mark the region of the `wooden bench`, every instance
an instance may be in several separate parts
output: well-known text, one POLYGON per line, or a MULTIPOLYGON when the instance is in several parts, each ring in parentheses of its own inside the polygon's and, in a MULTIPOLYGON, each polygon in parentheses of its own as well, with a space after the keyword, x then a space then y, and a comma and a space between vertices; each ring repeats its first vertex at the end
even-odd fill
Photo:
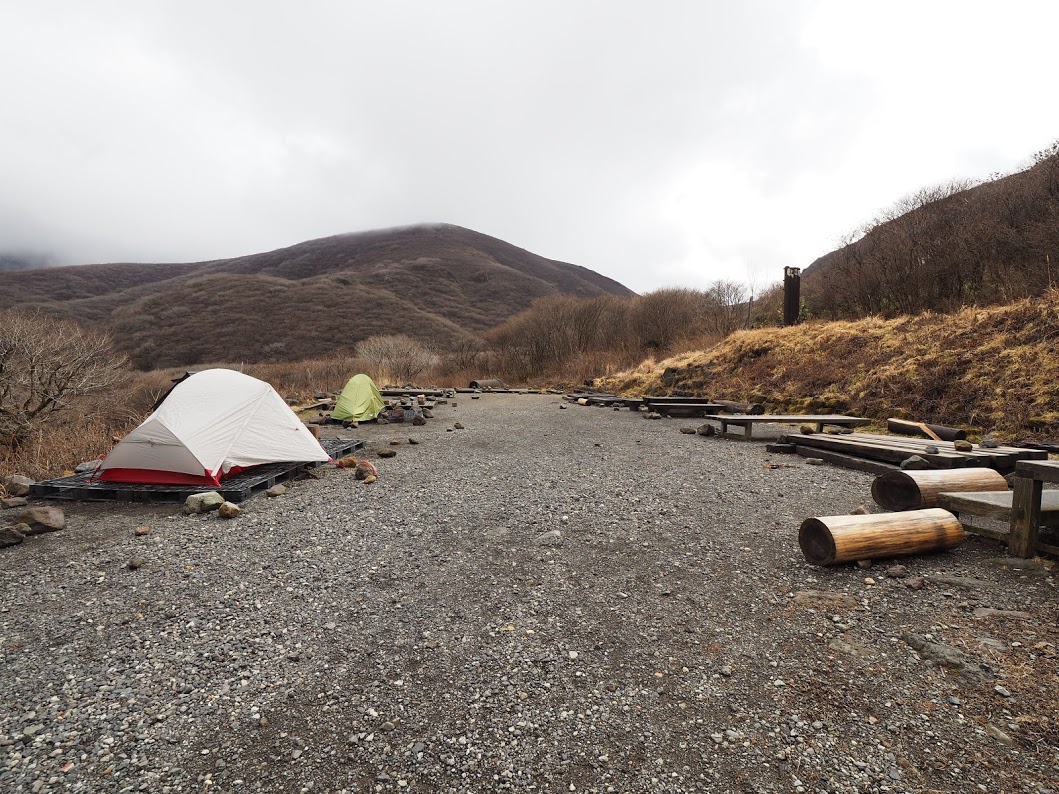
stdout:
POLYGON ((1059 554, 1059 545, 1043 542, 1038 536, 1040 528, 1059 528, 1059 490, 1043 490, 1043 482, 1059 483, 1059 461, 1019 461, 1015 468, 1015 486, 1013 491, 949 493, 939 494, 938 504, 958 516, 962 513, 1010 523, 1007 532, 975 526, 961 518, 962 523, 968 531, 1008 542, 1010 556, 1028 558, 1038 551, 1059 554))
POLYGON ((1043 550, 1053 554, 1059 554, 1059 547, 1038 541, 1038 529, 1041 524, 1042 503, 1048 504, 1054 491, 1048 491, 1048 502, 1044 498, 1043 483, 1059 483, 1059 461, 1020 461, 1016 464, 1009 546, 1009 551, 1013 556, 1030 557, 1037 550, 1043 550))
POLYGON ((704 417, 721 423, 721 435, 728 435, 728 425, 742 426, 744 433, 740 435, 733 434, 729 437, 751 440, 753 426, 757 423, 775 423, 788 424, 809 423, 814 424, 818 433, 823 431, 825 425, 831 425, 851 428, 868 424, 870 420, 865 418, 836 415, 759 415, 737 414, 728 415, 718 414, 712 414, 704 417))
POLYGON ((681 416, 704 416, 722 409, 721 405, 710 403, 688 402, 656 402, 652 400, 645 399, 644 403, 649 410, 667 416, 671 414, 681 416))

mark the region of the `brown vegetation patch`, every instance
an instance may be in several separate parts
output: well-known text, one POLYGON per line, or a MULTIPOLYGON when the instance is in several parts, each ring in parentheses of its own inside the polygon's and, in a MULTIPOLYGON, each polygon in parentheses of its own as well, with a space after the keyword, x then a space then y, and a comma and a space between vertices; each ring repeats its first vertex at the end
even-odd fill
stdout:
POLYGON ((764 399, 772 410, 795 411, 838 409, 881 420, 893 416, 994 431, 1010 436, 1059 434, 1059 358, 1054 354, 1059 342, 1059 289, 1040 297, 994 308, 970 308, 948 315, 930 313, 886 319, 872 318, 738 332, 709 350, 652 362, 600 381, 601 388, 623 394, 666 393, 682 389, 730 399, 764 399), (667 368, 672 368, 667 384, 661 377, 667 368), (703 384, 702 372, 712 373, 703 384))

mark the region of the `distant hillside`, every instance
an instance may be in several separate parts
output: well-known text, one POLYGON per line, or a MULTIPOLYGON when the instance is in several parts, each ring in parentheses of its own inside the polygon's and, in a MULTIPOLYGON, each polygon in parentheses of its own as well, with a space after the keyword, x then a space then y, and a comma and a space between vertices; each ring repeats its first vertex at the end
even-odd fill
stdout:
POLYGON ((42 254, 6 251, 0 251, 0 272, 21 271, 38 268, 51 266, 51 259, 47 256, 42 254))
POLYGON ((453 225, 424 225, 322 238, 266 253, 200 263, 180 264, 104 264, 0 274, 0 308, 16 306, 44 311, 109 328, 139 368, 185 366, 208 362, 298 359, 352 349, 358 340, 377 334, 405 332, 438 347, 492 327, 530 305, 534 299, 559 293, 585 297, 603 294, 632 295, 626 287, 586 268, 544 258, 494 238, 453 225))
POLYGON ((1059 283, 1059 143, 1036 155, 1031 168, 972 187, 962 182, 919 191, 870 222, 860 238, 816 260, 803 271, 803 295, 810 312, 823 317, 846 317, 880 314, 890 316, 929 310, 951 311, 967 305, 1003 303, 1035 295, 1059 283))
POLYGON ((773 413, 840 412, 882 420, 894 416, 966 428, 974 432, 994 430, 1009 438, 1059 436, 1059 358, 1053 353, 1059 333, 1059 288, 1039 297, 992 308, 970 308, 951 315, 928 313, 885 320, 876 317, 854 321, 812 322, 797 326, 739 331, 709 350, 682 354, 597 381, 601 389, 627 395, 664 394, 678 391, 723 399, 763 401, 773 413))

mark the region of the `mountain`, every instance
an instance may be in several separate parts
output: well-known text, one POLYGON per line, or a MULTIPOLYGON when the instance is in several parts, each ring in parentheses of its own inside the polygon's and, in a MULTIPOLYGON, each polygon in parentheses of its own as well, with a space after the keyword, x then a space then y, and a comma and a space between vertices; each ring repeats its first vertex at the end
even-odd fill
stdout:
POLYGON ((20 271, 38 268, 49 267, 52 261, 50 257, 44 254, 6 251, 0 251, 0 272, 20 271))
POLYGON ((1059 143, 1035 155, 1033 164, 1025 170, 976 185, 956 182, 914 193, 866 225, 858 238, 812 262, 802 273, 802 292, 808 308, 816 315, 835 317, 908 314, 924 311, 953 311, 968 305, 1000 304, 1039 294, 1059 285, 1059 172, 1059 143))
POLYGON ((541 257, 497 239, 455 225, 423 225, 332 236, 261 254, 197 263, 171 264, 99 264, 0 274, 0 307, 35 309, 106 328, 139 368, 187 366, 211 362, 248 362, 275 359, 293 360, 353 350, 358 340, 377 334, 406 333, 439 348, 492 327, 530 305, 537 298, 559 293, 588 297, 602 294, 633 295, 624 285, 585 268, 541 257))

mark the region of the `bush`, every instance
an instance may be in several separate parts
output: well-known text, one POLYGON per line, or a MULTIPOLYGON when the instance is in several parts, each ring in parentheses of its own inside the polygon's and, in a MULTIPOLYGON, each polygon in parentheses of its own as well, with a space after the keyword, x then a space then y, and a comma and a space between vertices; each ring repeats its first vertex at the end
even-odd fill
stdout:
POLYGON ((415 339, 403 335, 372 336, 359 342, 356 347, 356 355, 373 366, 380 380, 393 380, 401 384, 410 383, 427 371, 439 363, 439 357, 415 339))
POLYGON ((19 445, 50 416, 70 410, 83 398, 106 391, 126 380, 129 374, 126 356, 115 353, 108 335, 84 328, 70 321, 16 311, 0 311, 0 436, 10 447, 19 445))

